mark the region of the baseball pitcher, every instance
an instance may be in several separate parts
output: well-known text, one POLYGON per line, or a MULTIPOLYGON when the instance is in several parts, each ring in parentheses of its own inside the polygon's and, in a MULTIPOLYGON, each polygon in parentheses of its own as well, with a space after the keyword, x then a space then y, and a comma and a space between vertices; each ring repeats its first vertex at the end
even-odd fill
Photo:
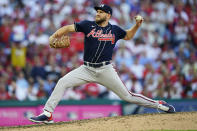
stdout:
POLYGON ((74 32, 82 32, 85 34, 84 47, 84 64, 62 77, 57 83, 43 110, 43 113, 38 116, 28 119, 33 122, 42 123, 53 123, 52 113, 58 104, 67 88, 72 87, 78 86, 86 83, 93 82, 98 83, 104 86, 118 95, 122 99, 128 102, 136 104, 147 107, 159 109, 165 112, 170 113, 174 113, 176 109, 172 106, 163 101, 158 101, 150 99, 140 94, 136 94, 129 91, 127 89, 122 82, 113 66, 111 64, 113 49, 119 39, 129 40, 132 39, 136 32, 143 22, 143 18, 140 16, 135 17, 136 24, 131 28, 126 31, 116 25, 110 25, 109 21, 112 14, 112 9, 107 5, 102 4, 101 6, 95 7, 96 13, 95 21, 90 21, 86 20, 79 22, 75 22, 74 24, 65 26, 57 30, 49 39, 50 43, 50 47, 55 48, 61 48, 68 47, 70 44, 68 34, 74 32))

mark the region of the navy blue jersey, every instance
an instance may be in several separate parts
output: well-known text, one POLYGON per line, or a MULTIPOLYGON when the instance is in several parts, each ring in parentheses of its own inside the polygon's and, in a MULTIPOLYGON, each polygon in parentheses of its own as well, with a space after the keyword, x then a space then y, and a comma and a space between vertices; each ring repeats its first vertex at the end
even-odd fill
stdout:
POLYGON ((98 25, 97 25, 95 21, 89 21, 85 20, 74 24, 76 32, 82 32, 85 34, 84 45, 84 61, 90 62, 93 63, 99 63, 104 61, 108 61, 112 60, 112 57, 113 49, 115 46, 116 42, 120 39, 124 38, 126 34, 126 31, 115 25, 111 25, 109 22, 106 27, 102 27, 98 25))

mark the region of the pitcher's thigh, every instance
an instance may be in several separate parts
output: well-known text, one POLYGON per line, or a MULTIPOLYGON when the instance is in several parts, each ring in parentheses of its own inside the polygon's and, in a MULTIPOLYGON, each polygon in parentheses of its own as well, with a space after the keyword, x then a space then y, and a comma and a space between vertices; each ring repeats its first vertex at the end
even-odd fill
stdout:
POLYGON ((127 89, 123 83, 115 70, 116 69, 110 68, 112 69, 109 69, 103 72, 101 77, 99 77, 98 83, 102 84, 104 86, 118 95, 118 96, 122 98, 124 96, 130 95, 129 94, 129 93, 127 89))
POLYGON ((89 82, 93 82, 94 80, 90 73, 86 70, 84 66, 81 66, 73 70, 67 74, 58 81, 58 83, 63 83, 68 87, 72 87, 81 85, 89 82))

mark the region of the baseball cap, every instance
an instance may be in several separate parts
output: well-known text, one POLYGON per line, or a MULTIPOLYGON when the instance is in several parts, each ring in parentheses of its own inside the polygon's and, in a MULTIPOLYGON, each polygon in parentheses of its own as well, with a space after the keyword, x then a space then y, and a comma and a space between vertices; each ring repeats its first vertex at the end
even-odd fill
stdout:
POLYGON ((112 15, 112 8, 109 6, 105 4, 101 4, 100 6, 95 6, 94 9, 97 10, 101 10, 107 13, 112 15))

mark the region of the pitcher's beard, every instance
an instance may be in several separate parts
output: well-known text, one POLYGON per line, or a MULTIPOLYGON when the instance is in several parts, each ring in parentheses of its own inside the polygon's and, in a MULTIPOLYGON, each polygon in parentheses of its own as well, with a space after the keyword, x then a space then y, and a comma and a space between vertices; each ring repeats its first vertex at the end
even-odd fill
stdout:
POLYGON ((102 19, 94 21, 99 25, 100 25, 106 21, 106 19, 102 19))

